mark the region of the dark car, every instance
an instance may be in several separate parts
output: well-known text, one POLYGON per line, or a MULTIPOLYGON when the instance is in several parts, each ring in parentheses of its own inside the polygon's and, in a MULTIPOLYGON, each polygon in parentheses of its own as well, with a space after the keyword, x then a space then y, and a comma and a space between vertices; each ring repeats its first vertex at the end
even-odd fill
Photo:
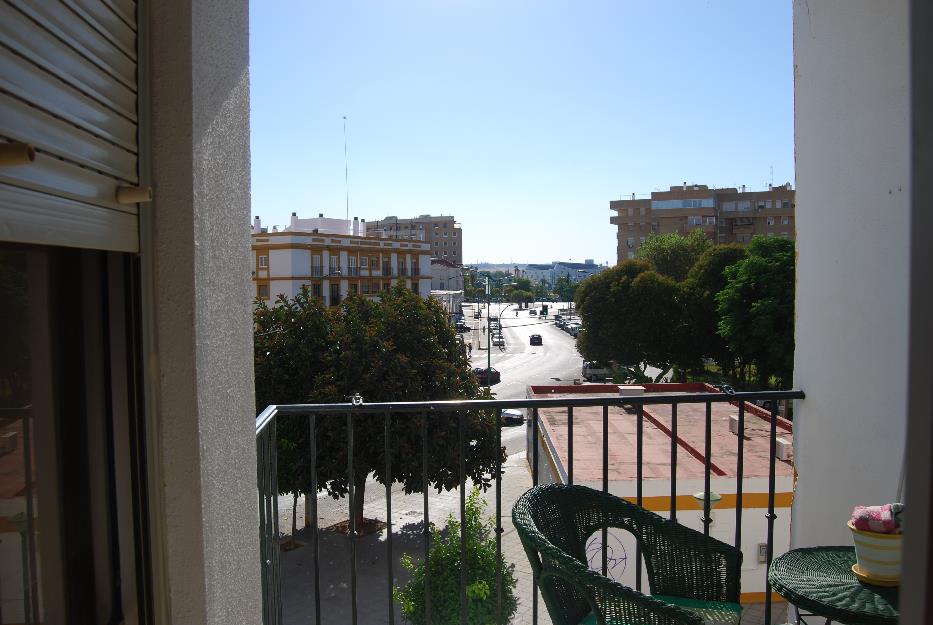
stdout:
POLYGON ((525 417, 523 411, 518 409, 503 409, 501 412, 501 421, 502 425, 519 425, 525 422, 525 417))
POLYGON ((478 378, 481 385, 490 386, 500 383, 501 379, 501 375, 499 371, 493 368, 488 369, 484 368, 475 368, 473 371, 478 378))
POLYGON ((537 313, 536 309, 530 309, 529 311, 529 315, 533 316, 537 316, 538 313, 537 313))
POLYGON ((542 345, 543 343, 541 335, 537 334, 534 334, 530 336, 530 345, 534 346, 537 345, 542 345))
POLYGON ((455 327, 456 327, 456 331, 459 333, 469 332, 470 331, 470 327, 466 324, 462 322, 458 322, 455 327))

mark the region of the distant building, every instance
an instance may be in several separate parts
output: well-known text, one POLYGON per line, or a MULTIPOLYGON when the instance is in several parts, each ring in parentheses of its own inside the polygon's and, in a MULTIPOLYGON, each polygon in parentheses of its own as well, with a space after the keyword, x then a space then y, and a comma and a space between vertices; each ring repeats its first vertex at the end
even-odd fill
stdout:
POLYGON ((578 282, 598 273, 607 267, 596 263, 591 259, 587 259, 582 263, 577 263, 561 261, 554 261, 549 264, 531 264, 525 265, 524 276, 534 283, 542 281, 553 287, 559 277, 567 277, 574 283, 578 282))
POLYGON ((376 297, 400 280, 409 288, 426 299, 431 292, 430 251, 428 244, 420 241, 383 239, 380 233, 368 233, 365 221, 324 218, 322 214, 316 218, 300 219, 293 213, 290 225, 282 230, 263 228, 259 217, 255 218, 251 231, 254 271, 255 297, 271 302, 280 294, 293 298, 305 284, 309 287, 313 295, 321 298, 327 306, 335 306, 350 294, 376 297))
POLYGON ((388 216, 383 219, 368 222, 368 228, 369 232, 380 232, 384 237, 392 239, 408 239, 427 242, 431 249, 431 255, 436 258, 441 258, 457 264, 463 264, 463 250, 462 229, 453 216, 443 216, 421 215, 414 218, 399 218, 395 216, 388 216))
POLYGON ((634 257, 637 250, 647 237, 656 233, 664 234, 675 232, 683 234, 700 228, 714 244, 737 243, 747 245, 755 235, 795 238, 795 192, 789 183, 774 187, 770 185, 768 191, 746 191, 746 187, 710 189, 707 185, 688 185, 684 183, 663 192, 652 192, 649 198, 635 198, 611 201, 609 208, 617 213, 610 218, 610 223, 617 226, 617 256, 618 262, 634 257))
MULTIPOLYGON (((676 438, 673 442, 671 406, 663 403, 643 407, 642 506, 666 517, 671 511, 671 480, 676 484, 677 521, 702 532, 702 497, 705 471, 705 404, 678 404, 676 438), (672 475, 671 448, 676 450, 676 475, 672 475)), ((767 569, 762 550, 767 542, 767 513, 770 447, 770 414, 746 401, 742 474, 742 550, 744 554, 741 587, 758 589, 767 569)), ((710 536, 731 543, 735 535, 738 467, 737 436, 733 431, 732 418, 738 414, 737 404, 711 403, 710 490, 721 497, 711 510, 710 536)), ((635 456, 638 423, 634 410, 611 406, 608 415, 608 492, 633 501, 637 494, 637 464, 635 456)), ((567 483, 569 457, 567 408, 539 409, 538 441, 533 441, 531 426, 526 430, 527 461, 533 464, 537 445, 539 483, 567 483)), ((573 483, 601 490, 603 483, 603 410, 601 406, 575 408, 573 414, 573 483)), ((777 518, 774 529, 774 556, 781 554, 790 548, 790 509, 794 491, 793 423, 779 417, 777 424, 779 455, 775 471, 775 503, 777 518)), ((527 397, 531 399, 547 398, 620 397, 620 387, 612 384, 583 384, 560 386, 528 386, 527 397)), ((608 537, 619 565, 609 576, 634 588, 635 571, 628 556, 634 554, 634 539, 624 531, 608 537)), ((716 388, 698 382, 694 384, 642 384, 646 392, 720 393, 716 388)), ((764 600, 759 591, 742 594, 743 604, 764 600)))
POLYGON ((431 291, 463 291, 464 287, 463 268, 462 266, 445 259, 440 258, 431 258, 431 291))

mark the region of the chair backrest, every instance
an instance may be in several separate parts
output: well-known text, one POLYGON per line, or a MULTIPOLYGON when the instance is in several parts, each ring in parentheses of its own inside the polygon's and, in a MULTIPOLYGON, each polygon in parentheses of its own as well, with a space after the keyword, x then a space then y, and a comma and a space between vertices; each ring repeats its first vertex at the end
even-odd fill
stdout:
MULTIPOLYGON (((540 588, 554 625, 575 625, 593 609, 585 589, 577 582, 565 560, 571 558, 586 567, 586 542, 597 530, 607 526, 605 494, 582 486, 553 484, 533 488, 521 496, 513 508, 513 521, 539 582, 540 588)), ((631 509, 631 515, 615 514, 610 525, 628 530, 640 541, 637 525, 640 508, 622 501, 621 511, 631 509)), ((620 507, 617 499, 614 509, 618 512, 620 507)))

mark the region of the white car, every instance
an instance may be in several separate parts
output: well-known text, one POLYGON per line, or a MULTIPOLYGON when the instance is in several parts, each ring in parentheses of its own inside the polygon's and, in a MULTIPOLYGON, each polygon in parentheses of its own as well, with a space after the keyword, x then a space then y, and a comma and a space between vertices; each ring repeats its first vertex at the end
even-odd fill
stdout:
POLYGON ((505 341, 503 336, 501 335, 497 335, 493 337, 492 344, 495 346, 505 346, 505 341))

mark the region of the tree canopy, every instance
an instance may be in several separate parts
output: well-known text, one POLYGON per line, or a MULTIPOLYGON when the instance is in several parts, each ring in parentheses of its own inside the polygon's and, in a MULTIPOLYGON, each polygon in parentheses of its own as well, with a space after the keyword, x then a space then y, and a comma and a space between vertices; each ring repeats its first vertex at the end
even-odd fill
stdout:
POLYGON ((688 273, 702 254, 712 247, 712 243, 701 229, 694 229, 685 236, 675 232, 666 234, 654 234, 649 236, 636 252, 636 258, 648 261, 658 273, 669 277, 678 282, 682 281, 687 277, 688 273))
POLYGON ((683 348, 684 320, 681 292, 677 282, 655 271, 646 260, 631 259, 604 271, 581 282, 576 295, 576 302, 583 324, 583 330, 577 338, 578 349, 587 360, 617 363, 631 380, 646 381, 645 365, 657 367, 665 374, 675 364, 690 358, 683 348))
POLYGON ((726 283, 716 296, 719 333, 733 353, 745 362, 755 364, 760 388, 767 387, 772 376, 776 377, 779 385, 786 385, 792 382, 794 341, 794 242, 785 238, 754 237, 748 249, 748 257, 724 269, 726 283))
MULTIPOLYGON (((257 409, 269 403, 311 402, 316 403, 343 403, 358 393, 368 402, 468 399, 484 396, 442 306, 433 300, 424 300, 400 283, 381 295, 379 301, 351 295, 336 309, 327 309, 304 288, 293 300, 281 296, 271 308, 260 302, 256 308, 256 369, 257 409)), ((459 459, 458 424, 455 414, 428 417, 428 485, 421 482, 422 415, 395 415, 391 425, 392 481, 402 483, 406 492, 420 492, 428 486, 448 490, 459 484, 459 459)), ((347 421, 345 416, 320 416, 316 421, 318 485, 336 498, 348 492, 347 459, 347 421)), ((385 484, 384 420, 379 415, 354 418, 354 479, 360 505, 354 513, 361 522, 363 491, 367 476, 374 473, 377 480, 385 484)), ((305 493, 311 477, 308 471, 309 443, 307 420, 291 417, 279 424, 279 490, 305 493)), ((466 413, 467 437, 465 444, 468 478, 484 487, 489 485, 497 452, 495 445, 495 417, 487 413, 466 413)))

